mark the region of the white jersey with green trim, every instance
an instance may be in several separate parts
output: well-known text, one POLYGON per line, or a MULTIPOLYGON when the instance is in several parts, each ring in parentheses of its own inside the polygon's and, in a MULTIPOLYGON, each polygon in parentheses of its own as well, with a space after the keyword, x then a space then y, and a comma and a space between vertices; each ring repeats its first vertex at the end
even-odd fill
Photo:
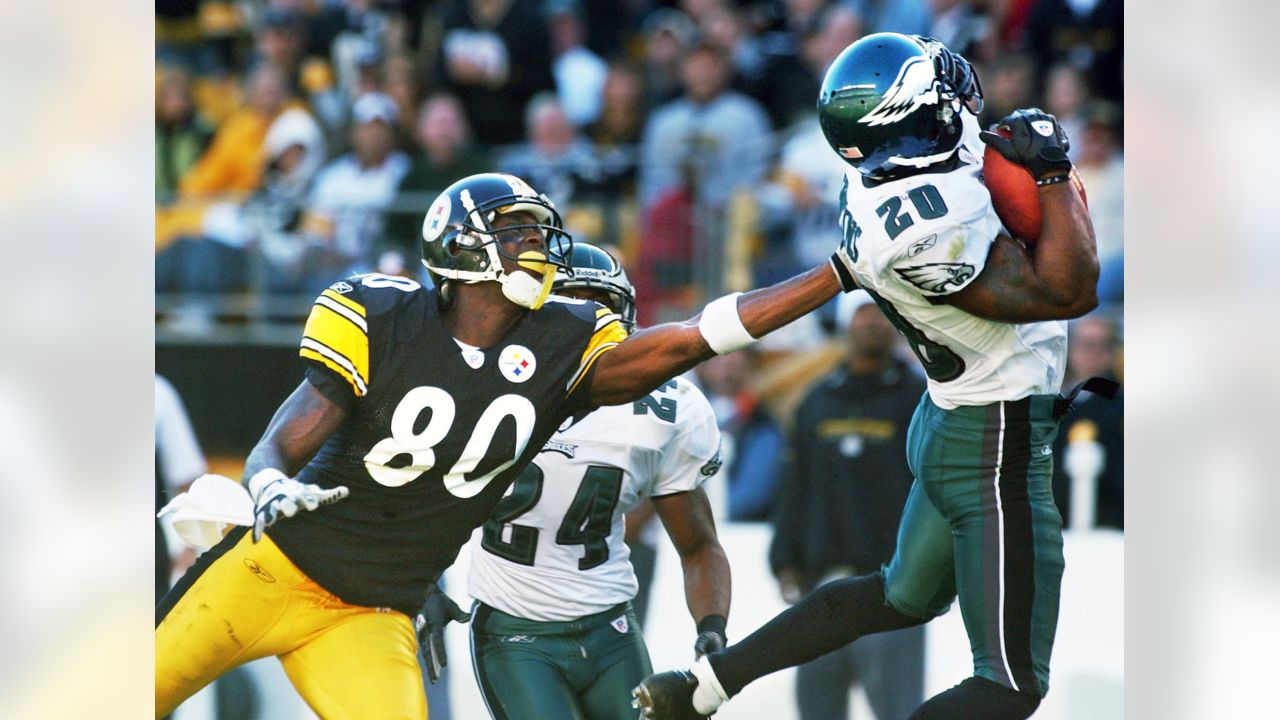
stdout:
POLYGON ((565 621, 600 612, 635 597, 638 586, 624 539, 624 513, 643 498, 694 490, 720 469, 720 433, 709 402, 697 387, 684 378, 676 378, 637 402, 597 409, 576 422, 570 418, 549 441, 492 512, 488 522, 472 542, 468 593, 483 603, 509 614, 535 621, 565 621))
POLYGON ((854 272, 860 285, 870 291, 888 317, 904 335, 926 370, 930 396, 938 406, 949 409, 964 405, 981 405, 1059 391, 1063 377, 1066 351, 1066 322, 1054 321, 1012 324, 981 319, 938 300, 965 287, 982 273, 992 243, 999 234, 1007 234, 993 208, 982 175, 982 148, 976 120, 966 112, 965 134, 959 154, 960 166, 950 172, 921 174, 866 188, 858 171, 849 168, 841 222, 845 233, 854 235, 855 260, 854 272))

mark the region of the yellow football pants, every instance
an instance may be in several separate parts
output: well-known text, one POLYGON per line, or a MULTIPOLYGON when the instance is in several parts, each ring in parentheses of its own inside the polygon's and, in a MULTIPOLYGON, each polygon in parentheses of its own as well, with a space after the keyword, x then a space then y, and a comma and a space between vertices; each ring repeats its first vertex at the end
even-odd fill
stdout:
POLYGON ((190 696, 233 667, 267 656, 278 656, 289 679, 314 712, 325 720, 389 719, 426 720, 427 710, 423 681, 417 658, 417 638, 408 617, 397 611, 348 605, 310 580, 266 537, 254 544, 247 529, 236 529, 197 563, 161 603, 162 617, 156 628, 155 717, 167 715, 190 696))

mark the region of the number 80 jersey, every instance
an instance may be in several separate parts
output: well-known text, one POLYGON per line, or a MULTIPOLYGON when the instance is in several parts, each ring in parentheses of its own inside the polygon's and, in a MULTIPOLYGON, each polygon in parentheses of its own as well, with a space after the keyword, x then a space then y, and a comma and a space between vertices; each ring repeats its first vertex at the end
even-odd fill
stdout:
POLYGON ((927 373, 930 396, 938 406, 948 409, 963 405, 979 405, 1060 391, 1065 366, 1066 322, 1055 321, 1013 324, 982 319, 942 302, 941 298, 965 288, 983 271, 993 241, 1004 231, 982 179, 982 153, 975 119, 966 112, 965 138, 958 152, 958 166, 948 172, 924 173, 866 188, 858 171, 849 168, 840 200, 842 228, 859 284, 870 293, 884 313, 905 337, 927 373))
POLYGON ((334 284, 317 299, 304 331, 300 354, 307 362, 306 379, 329 399, 347 409, 345 420, 297 477, 325 488, 346 484, 351 494, 341 502, 279 521, 268 534, 302 571, 330 592, 351 604, 416 612, 437 576, 454 561, 459 549, 563 419, 588 407, 589 375, 597 358, 626 338, 617 315, 597 304, 553 297, 541 310, 526 312, 501 341, 483 351, 464 351, 448 332, 440 315, 439 294, 405 278, 369 275, 334 284))

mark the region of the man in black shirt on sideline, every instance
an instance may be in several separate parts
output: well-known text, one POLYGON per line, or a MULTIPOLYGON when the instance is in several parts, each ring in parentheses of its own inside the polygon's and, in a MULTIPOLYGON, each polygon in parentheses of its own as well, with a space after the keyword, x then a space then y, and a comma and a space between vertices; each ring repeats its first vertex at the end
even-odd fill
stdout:
MULTIPOLYGON (((813 388, 799 407, 783 464, 769 560, 785 601, 794 604, 815 587, 835 579, 873 573, 894 555, 897 527, 912 481, 904 447, 909 421, 926 384, 914 366, 894 355, 899 335, 865 292, 842 297, 841 317, 848 323, 848 350, 844 363, 813 388)), ((849 688, 861 683, 877 719, 892 720, 906 717, 923 699, 924 627, 917 626, 894 632, 869 636, 799 667, 796 680, 796 697, 802 720, 849 718, 849 688)))

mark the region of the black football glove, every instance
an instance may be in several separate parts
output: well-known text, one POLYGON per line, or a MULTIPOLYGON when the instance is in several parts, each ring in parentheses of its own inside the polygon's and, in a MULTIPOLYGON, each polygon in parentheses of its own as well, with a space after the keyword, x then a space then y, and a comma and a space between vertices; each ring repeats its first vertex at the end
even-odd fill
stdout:
POLYGON ((697 623, 698 635, 694 644, 695 656, 699 658, 727 647, 727 638, 725 633, 726 621, 724 617, 719 615, 709 615, 697 623))
POLYGON ((414 622, 414 627, 418 637, 420 648, 430 682, 434 683, 439 679, 441 669, 447 665, 447 658, 443 632, 450 621, 467 622, 470 614, 463 610, 446 594, 434 586, 425 603, 416 616, 414 622))
POLYGON ((1072 165, 1067 156, 1070 143, 1055 117, 1036 108, 1016 110, 999 122, 996 127, 1008 130, 1012 135, 1007 139, 991 131, 980 132, 981 141, 992 147, 1007 159, 1027 168, 1035 179, 1039 180, 1050 174, 1071 170, 1072 165))

